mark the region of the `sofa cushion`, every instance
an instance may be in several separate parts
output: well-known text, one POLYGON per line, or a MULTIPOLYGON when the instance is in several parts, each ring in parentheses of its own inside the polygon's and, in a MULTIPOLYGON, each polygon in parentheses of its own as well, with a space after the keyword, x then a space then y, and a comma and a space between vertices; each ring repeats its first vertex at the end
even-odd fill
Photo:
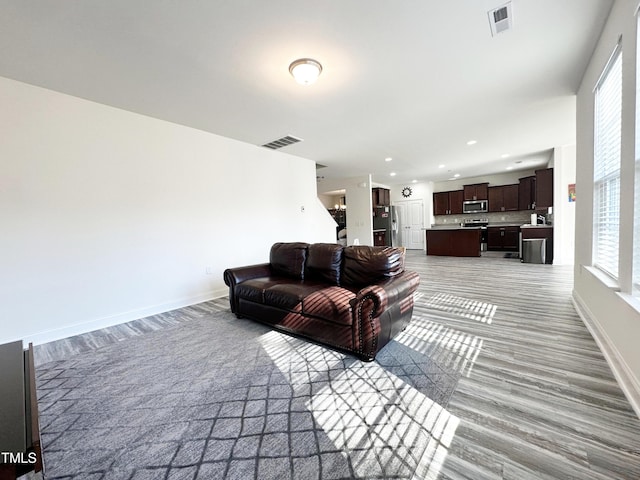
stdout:
MULTIPOLYGON (((329 287, 317 290, 303 299, 303 315, 318 318, 334 323, 345 325, 351 325, 353 322, 353 309, 352 307, 356 294, 344 288, 336 286, 329 287)), ((325 337, 332 335, 328 331, 325 337)))
POLYGON ((348 246, 344 248, 343 257, 344 255, 342 275, 341 278, 343 284, 357 285, 358 286, 369 285, 400 274, 404 271, 404 260, 405 250, 401 247, 348 246))
POLYGON ((296 242, 286 243, 280 242, 273 245, 270 252, 270 262, 272 271, 274 275, 279 275, 304 280, 304 267, 307 253, 308 243, 296 242))
POLYGON ((304 281, 287 281, 269 287, 264 292, 264 303, 271 306, 285 309, 294 312, 301 312, 304 298, 323 287, 316 283, 304 281))
POLYGON ((258 303, 264 303, 264 294, 265 290, 284 281, 288 280, 281 277, 258 277, 260 278, 250 279, 237 284, 234 291, 236 297, 258 303))
POLYGON ((343 254, 343 246, 337 244, 319 243, 309 245, 307 254, 305 279, 312 279, 326 282, 332 285, 340 285, 341 266, 343 254))

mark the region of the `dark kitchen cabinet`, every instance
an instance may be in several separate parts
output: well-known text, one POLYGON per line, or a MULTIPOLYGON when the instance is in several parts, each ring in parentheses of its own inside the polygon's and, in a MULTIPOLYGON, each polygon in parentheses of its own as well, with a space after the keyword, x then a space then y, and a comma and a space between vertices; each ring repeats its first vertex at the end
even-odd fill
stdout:
POLYGON ((434 215, 445 215, 449 213, 449 192, 434 192, 433 195, 433 201, 434 215))
POLYGON ((504 200, 504 207, 505 211, 517 211, 519 208, 518 204, 519 198, 519 187, 516 183, 512 185, 507 185, 503 186, 504 200))
POLYGON ((536 192, 535 188, 536 184, 536 176, 529 176, 519 179, 518 198, 519 196, 518 205, 518 210, 531 210, 535 208, 535 196, 536 192))
POLYGON ((519 209, 518 187, 517 183, 512 185, 507 185, 492 187, 488 187, 488 211, 491 212, 515 211, 519 209))
POLYGON ((536 177, 535 188, 535 209, 546 209, 549 207, 553 206, 553 168, 535 170, 536 177))
POLYGON ((378 231, 374 232, 374 246, 386 246, 386 232, 384 231, 378 231))
POLYGON ((484 200, 488 200, 488 183, 479 183, 481 184, 464 185, 463 187, 464 201, 484 200))
POLYGON ((382 188, 372 188, 372 201, 373 207, 386 206, 390 206, 390 190, 382 188))
POLYGON ((481 229, 477 228, 459 228, 457 229, 431 229, 426 231, 426 251, 427 255, 457 256, 464 257, 481 256, 481 249, 480 245, 481 237, 481 229))
POLYGON ((502 227, 487 227, 487 249, 494 251, 519 251, 519 234, 520 230, 518 226, 506 226, 502 227))
POLYGON ((435 192, 433 195, 434 215, 462 214, 463 193, 462 189, 457 191, 435 192))
POLYGON ((456 191, 451 191, 449 197, 449 202, 450 214, 462 214, 463 210, 462 204, 463 204, 463 190, 458 190, 456 191))

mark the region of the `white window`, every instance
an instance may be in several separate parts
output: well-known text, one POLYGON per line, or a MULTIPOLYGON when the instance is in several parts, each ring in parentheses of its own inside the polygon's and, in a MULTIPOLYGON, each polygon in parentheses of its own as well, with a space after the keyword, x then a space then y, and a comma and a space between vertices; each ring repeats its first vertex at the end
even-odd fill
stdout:
POLYGON ((614 277, 618 277, 619 239, 620 195, 621 122, 622 54, 618 49, 608 64, 596 88, 595 95, 594 196, 594 237, 593 264, 614 277))

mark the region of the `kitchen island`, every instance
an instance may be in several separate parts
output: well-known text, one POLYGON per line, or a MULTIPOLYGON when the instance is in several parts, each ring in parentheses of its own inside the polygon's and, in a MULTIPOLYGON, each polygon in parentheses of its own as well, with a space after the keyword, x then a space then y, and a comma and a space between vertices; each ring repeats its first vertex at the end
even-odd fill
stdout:
POLYGON ((426 255, 450 256, 467 257, 477 257, 481 256, 481 228, 477 227, 465 227, 460 226, 445 228, 441 227, 426 229, 426 255))

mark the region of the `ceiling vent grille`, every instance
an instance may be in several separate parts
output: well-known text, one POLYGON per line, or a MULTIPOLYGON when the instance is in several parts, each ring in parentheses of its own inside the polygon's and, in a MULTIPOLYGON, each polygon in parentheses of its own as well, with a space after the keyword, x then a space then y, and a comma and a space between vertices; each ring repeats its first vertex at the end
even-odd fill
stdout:
POLYGON ((281 138, 262 145, 262 146, 273 150, 282 148, 292 144, 297 143, 302 141, 302 139, 289 135, 288 135, 281 138))
POLYGON ((488 12, 488 14, 492 36, 502 33, 512 28, 512 13, 511 2, 488 12))

